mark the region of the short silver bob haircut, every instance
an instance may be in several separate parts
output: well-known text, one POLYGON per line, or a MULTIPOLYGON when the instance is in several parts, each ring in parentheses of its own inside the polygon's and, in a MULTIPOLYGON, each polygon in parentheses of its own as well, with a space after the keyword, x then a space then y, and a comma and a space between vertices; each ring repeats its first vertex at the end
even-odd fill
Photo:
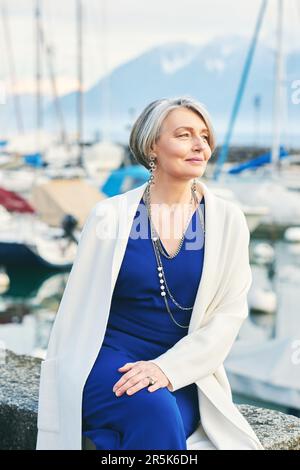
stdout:
POLYGON ((146 107, 138 117, 132 127, 129 139, 129 147, 137 162, 141 164, 149 170, 150 169, 149 160, 152 145, 158 140, 163 122, 171 110, 178 108, 186 108, 193 111, 201 117, 206 125, 208 130, 208 143, 213 153, 216 145, 216 139, 210 116, 204 105, 191 97, 185 96, 172 98, 165 98, 153 101, 146 107))

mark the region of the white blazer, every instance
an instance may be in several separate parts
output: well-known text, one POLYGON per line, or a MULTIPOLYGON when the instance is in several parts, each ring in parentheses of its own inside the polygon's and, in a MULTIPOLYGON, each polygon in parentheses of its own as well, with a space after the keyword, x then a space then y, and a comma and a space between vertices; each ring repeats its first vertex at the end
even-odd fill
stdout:
MULTIPOLYGON (((187 440, 187 449, 264 449, 251 427, 232 401, 231 390, 223 364, 248 313, 247 294, 252 281, 249 259, 249 232, 245 216, 238 206, 217 196, 203 183, 199 183, 205 198, 205 226, 206 232, 203 271, 191 317, 188 333, 170 349, 152 361, 159 366, 171 382, 170 392, 193 383, 197 384, 201 422, 196 430, 187 440)), ((51 332, 46 359, 42 362, 39 393, 37 449, 82 449, 82 395, 84 385, 102 344, 108 319, 113 291, 124 255, 134 216, 147 183, 119 195, 102 200, 95 205, 89 215, 82 231, 76 257, 51 332)))

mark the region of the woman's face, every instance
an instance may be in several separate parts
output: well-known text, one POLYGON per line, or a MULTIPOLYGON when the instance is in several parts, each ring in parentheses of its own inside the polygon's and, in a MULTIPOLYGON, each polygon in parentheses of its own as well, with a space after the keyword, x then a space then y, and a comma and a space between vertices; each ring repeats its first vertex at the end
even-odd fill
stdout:
POLYGON ((160 137, 154 145, 152 154, 156 157, 157 168, 155 171, 155 175, 166 173, 171 176, 183 179, 190 179, 202 176, 205 171, 207 163, 212 154, 208 141, 209 132, 202 118, 193 111, 186 108, 178 108, 171 111, 164 120, 161 129, 160 137), (192 158, 197 158, 203 160, 194 162, 188 160, 192 158))

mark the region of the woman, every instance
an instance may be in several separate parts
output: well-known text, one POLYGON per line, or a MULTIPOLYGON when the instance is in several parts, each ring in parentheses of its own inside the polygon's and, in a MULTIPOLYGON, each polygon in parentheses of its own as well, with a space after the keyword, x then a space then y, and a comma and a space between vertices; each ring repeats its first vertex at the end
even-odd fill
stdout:
POLYGON ((46 359, 42 364, 38 420, 38 449, 76 449, 87 446, 96 449, 120 450, 129 449, 263 449, 256 435, 232 402, 230 388, 223 365, 242 323, 248 314, 247 295, 252 280, 248 256, 249 231, 242 211, 236 206, 213 195, 204 183, 197 180, 204 172, 215 146, 214 134, 209 115, 201 104, 188 97, 157 100, 149 104, 137 119, 131 131, 130 146, 138 162, 152 171, 149 182, 135 189, 98 203, 91 213, 84 227, 76 257, 51 334, 46 359))

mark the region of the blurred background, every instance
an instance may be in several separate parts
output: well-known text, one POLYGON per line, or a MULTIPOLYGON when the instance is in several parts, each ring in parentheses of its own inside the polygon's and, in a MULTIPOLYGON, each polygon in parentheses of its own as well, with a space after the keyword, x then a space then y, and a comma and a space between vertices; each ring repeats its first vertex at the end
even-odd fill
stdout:
POLYGON ((225 363, 236 403, 248 403, 276 409, 300 416, 300 53, 300 0, 187 0, 183 3, 177 0, 142 2, 135 0, 0 0, 0 344, 16 353, 44 358, 52 325, 75 256, 81 228, 90 209, 97 201, 131 189, 147 181, 150 175, 145 168, 137 165, 128 147, 129 132, 136 117, 151 100, 188 94, 205 104, 211 114, 217 135, 218 145, 202 179, 218 195, 239 205, 245 214, 251 234, 250 251, 253 281, 248 300, 250 312, 225 363))

